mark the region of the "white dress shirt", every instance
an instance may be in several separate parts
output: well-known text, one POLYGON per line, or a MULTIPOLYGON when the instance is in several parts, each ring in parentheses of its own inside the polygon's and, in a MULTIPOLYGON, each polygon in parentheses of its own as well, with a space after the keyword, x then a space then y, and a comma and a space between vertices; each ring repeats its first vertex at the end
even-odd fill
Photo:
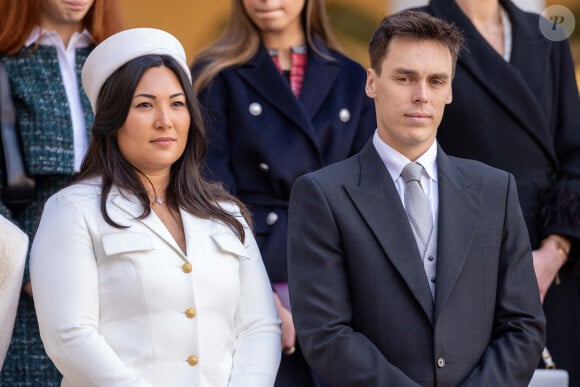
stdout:
POLYGON ((54 31, 47 31, 36 26, 24 45, 28 46, 37 43, 41 45, 55 47, 56 51, 65 92, 69 103, 73 134, 74 154, 74 170, 79 171, 84 156, 88 147, 88 140, 86 132, 86 127, 80 93, 80 86, 77 79, 76 66, 76 49, 87 47, 92 43, 92 37, 86 29, 79 33, 74 32, 66 48, 59 35, 54 31))

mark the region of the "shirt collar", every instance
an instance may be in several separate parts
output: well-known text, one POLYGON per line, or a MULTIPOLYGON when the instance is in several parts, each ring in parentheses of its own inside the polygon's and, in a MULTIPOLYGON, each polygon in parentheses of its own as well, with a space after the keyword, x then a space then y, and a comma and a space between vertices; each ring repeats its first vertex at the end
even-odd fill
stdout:
MULTIPOLYGON (((31 33, 25 42, 25 48, 34 44, 47 45, 55 45, 58 41, 62 42, 59 35, 54 31, 45 30, 38 26, 35 26, 31 33)), ((69 47, 76 48, 88 47, 93 41, 92 37, 86 28, 80 32, 76 32, 73 34, 69 43, 69 47)))
MULTIPOLYGON (((377 131, 375 131, 372 141, 374 146, 392 178, 394 182, 399 178, 402 171, 406 164, 410 162, 410 160, 385 142, 380 138, 377 131)), ((434 141, 427 151, 420 156, 416 161, 423 166, 425 171, 431 180, 437 181, 437 170, 436 166, 437 148, 437 142, 434 141)))

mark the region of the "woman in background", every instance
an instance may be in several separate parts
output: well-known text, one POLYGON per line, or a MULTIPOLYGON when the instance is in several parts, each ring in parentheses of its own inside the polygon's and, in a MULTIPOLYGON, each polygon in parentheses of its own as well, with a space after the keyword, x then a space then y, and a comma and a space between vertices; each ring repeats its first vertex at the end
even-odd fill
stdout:
MULTIPOLYGON (((32 239, 46 198, 70 182, 79 169, 88 144, 93 117, 88 101, 80 86, 80 73, 84 61, 95 45, 110 35, 120 30, 120 20, 115 0, 25 0, 1 0, 0 6, 0 59, 8 76, 16 112, 16 129, 26 173, 36 182, 36 189, 30 203, 18 208, 10 206, 0 198, 0 213, 13 221, 32 239)), ((0 386, 59 386, 61 377, 44 352, 40 338, 32 300, 28 269, 24 273, 23 293, 19 303, 12 341, 0 378, 0 386)), ((0 148, 0 157, 4 158, 0 148)))
POLYGON ((525 12, 508 0, 432 0, 425 10, 433 15, 456 24, 466 36, 466 49, 460 54, 453 83, 454 102, 447 107, 436 137, 447 154, 478 160, 510 172, 515 176, 521 205, 529 233, 536 275, 547 321, 547 346, 557 366, 570 372, 570 387, 580 387, 580 258, 579 247, 580 235, 580 102, 568 40, 552 41, 543 35, 539 25, 539 15, 525 12))
POLYGON ((195 91, 199 93, 208 130, 209 150, 207 163, 211 179, 223 182, 227 189, 245 203, 252 212, 256 235, 272 285, 279 314, 282 320, 282 345, 284 354, 275 386, 306 387, 317 384, 298 347, 288 301, 286 257, 287 208, 291 187, 298 176, 346 158, 360 150, 376 128, 373 103, 364 93, 366 74, 362 67, 339 52, 329 27, 324 0, 283 0, 272 2, 257 0, 233 0, 229 21, 221 37, 198 55, 192 66, 195 91))
POLYGON ((199 173, 207 148, 203 124, 196 103, 183 47, 172 35, 156 29, 140 28, 117 33, 96 47, 83 67, 83 84, 95 112, 91 142, 77 181, 47 200, 31 252, 31 274, 34 298, 42 338, 48 354, 64 376, 63 386, 162 386, 269 387, 273 384, 280 358, 280 328, 265 269, 247 221, 247 212, 242 204, 218 185, 207 183, 199 173))

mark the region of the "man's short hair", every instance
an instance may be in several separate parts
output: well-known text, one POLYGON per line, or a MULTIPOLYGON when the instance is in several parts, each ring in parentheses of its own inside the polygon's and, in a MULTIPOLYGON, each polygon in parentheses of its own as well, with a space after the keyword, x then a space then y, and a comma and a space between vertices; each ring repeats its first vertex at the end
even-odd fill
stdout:
POLYGON ((370 40, 369 47, 369 51, 371 67, 380 75, 381 65, 387 53, 389 44, 393 38, 398 37, 420 40, 433 40, 438 42, 449 49, 452 59, 454 72, 458 55, 463 45, 464 40, 461 32, 455 25, 442 20, 423 12, 419 11, 408 10, 385 17, 382 21, 370 40))

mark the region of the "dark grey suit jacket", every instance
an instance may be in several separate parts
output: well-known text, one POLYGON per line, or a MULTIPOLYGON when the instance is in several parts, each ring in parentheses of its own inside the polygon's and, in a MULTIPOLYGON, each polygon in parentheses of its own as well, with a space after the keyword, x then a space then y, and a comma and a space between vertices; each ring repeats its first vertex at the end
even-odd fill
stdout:
POLYGON ((307 360, 331 386, 369 387, 374 386, 526 386, 537 364, 544 344, 545 322, 533 269, 531 251, 513 177, 507 173, 474 161, 449 157, 439 148, 437 157, 439 197, 437 270, 436 297, 433 301, 416 244, 402 204, 392 180, 370 141, 358 155, 300 178, 293 187, 289 212, 289 280, 292 310, 299 340, 307 360))

